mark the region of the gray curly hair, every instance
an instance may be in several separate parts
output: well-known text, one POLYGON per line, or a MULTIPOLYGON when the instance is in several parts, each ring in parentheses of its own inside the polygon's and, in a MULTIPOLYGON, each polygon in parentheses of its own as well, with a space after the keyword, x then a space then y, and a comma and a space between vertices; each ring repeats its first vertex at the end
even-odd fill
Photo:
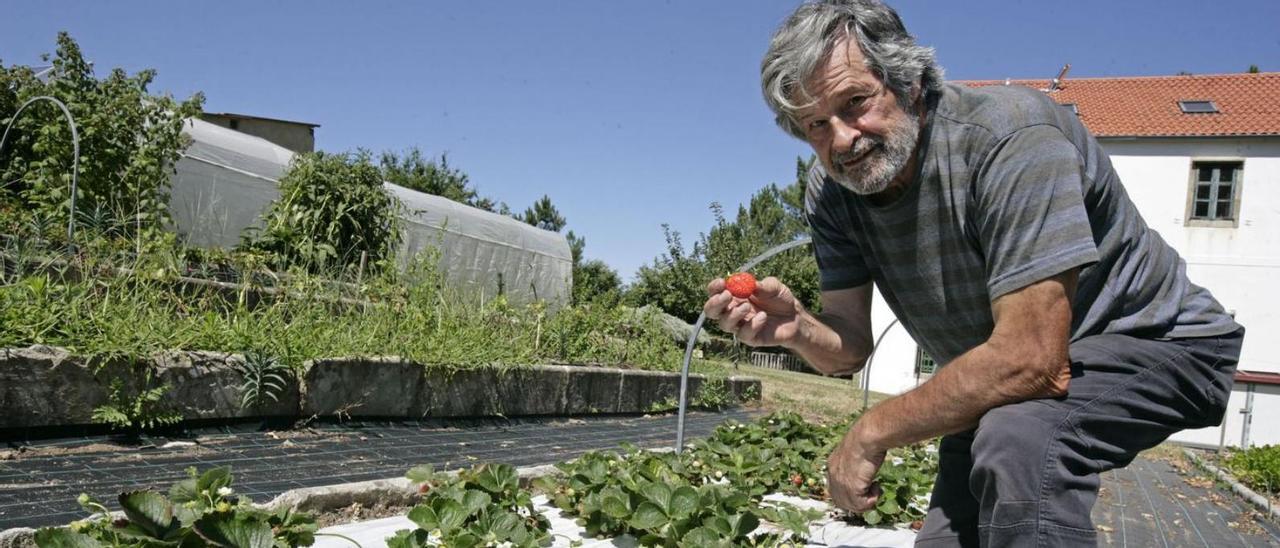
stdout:
POLYGON ((879 0, 819 0, 802 4, 775 32, 761 65, 761 77, 764 96, 780 127, 802 141, 806 136, 797 118, 797 112, 812 105, 817 101, 806 88, 806 82, 831 52, 835 44, 846 37, 854 37, 866 60, 867 65, 895 95, 904 108, 910 107, 913 87, 919 85, 920 91, 939 91, 942 86, 943 70, 937 65, 933 48, 916 45, 914 38, 906 30, 896 11, 879 0))

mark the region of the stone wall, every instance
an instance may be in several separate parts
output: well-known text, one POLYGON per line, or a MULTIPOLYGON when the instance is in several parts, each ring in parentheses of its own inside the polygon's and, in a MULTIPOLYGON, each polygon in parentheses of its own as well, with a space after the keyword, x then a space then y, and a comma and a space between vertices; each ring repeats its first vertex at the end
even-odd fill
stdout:
MULTIPOLYGON (((93 361, 73 355, 65 349, 38 345, 25 348, 0 349, 0 430, 90 424, 93 409, 107 402, 112 379, 126 379, 126 393, 136 394, 150 377, 150 386, 169 385, 164 405, 188 419, 351 417, 393 417, 397 418, 573 415, 599 413, 640 413, 667 406, 678 397, 680 378, 676 373, 597 367, 552 365, 467 368, 429 367, 392 357, 318 359, 306 363, 301 378, 291 378, 281 393, 253 408, 242 409, 240 387, 244 380, 236 365, 244 357, 234 354, 188 351, 163 353, 149 360, 112 359, 93 361)), ((758 400, 761 393, 760 380, 742 377, 729 377, 725 386, 732 400, 758 400)), ((692 374, 689 380, 690 398, 696 398, 706 379, 692 374)))

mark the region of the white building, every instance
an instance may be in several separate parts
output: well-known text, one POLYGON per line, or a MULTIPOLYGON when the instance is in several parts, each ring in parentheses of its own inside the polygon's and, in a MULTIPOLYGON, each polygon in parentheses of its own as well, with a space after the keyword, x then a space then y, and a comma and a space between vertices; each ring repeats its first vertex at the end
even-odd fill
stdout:
MULTIPOLYGON (((1270 281, 1280 282, 1280 73, 1222 75, 1071 79, 1049 92, 1050 81, 998 81, 964 82, 968 85, 1024 85, 1044 90, 1057 102, 1075 111, 1110 155, 1126 189, 1148 224, 1184 257, 1191 281, 1208 289, 1248 330, 1224 426, 1178 433, 1173 440, 1210 446, 1280 444, 1280 292, 1270 281)), ((872 312, 875 335, 884 335, 871 364, 871 390, 897 394, 918 385, 932 370, 932 365, 900 326, 889 327, 895 318, 878 293, 872 312)))

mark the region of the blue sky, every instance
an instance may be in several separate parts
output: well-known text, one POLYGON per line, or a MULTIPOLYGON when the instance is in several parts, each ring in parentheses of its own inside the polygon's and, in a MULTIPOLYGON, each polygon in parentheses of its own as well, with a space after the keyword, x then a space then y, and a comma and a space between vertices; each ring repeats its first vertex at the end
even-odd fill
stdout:
MULTIPOLYGON (((134 2, 1 1, 0 62, 33 64, 53 49, 56 31, 69 30, 102 76, 111 67, 158 70, 152 90, 182 96, 203 90, 207 109, 319 123, 316 146, 326 151, 403 149, 417 145, 432 156, 445 151, 482 193, 521 210, 543 194, 549 194, 573 230, 587 238, 586 256, 604 260, 626 278, 665 249, 660 225, 667 222, 690 242, 711 224, 710 202, 721 202, 731 212, 761 186, 791 181, 796 157, 810 151, 775 128, 759 94, 758 63, 772 30, 796 4, 782 1, 347 2, 134 2)), ((1254 63, 1266 71, 1280 71, 1280 1, 1266 0, 1206 2, 1186 0, 1080 1, 1075 2, 914 0, 893 3, 920 42, 935 47, 950 79, 1049 78, 1069 61, 1072 77, 1241 72, 1254 63)))

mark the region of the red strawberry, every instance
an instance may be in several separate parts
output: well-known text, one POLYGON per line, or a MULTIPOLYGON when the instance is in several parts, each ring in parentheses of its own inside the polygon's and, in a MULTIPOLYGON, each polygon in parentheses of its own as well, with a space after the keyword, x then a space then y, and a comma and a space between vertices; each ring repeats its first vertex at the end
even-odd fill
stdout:
POLYGON ((793 474, 790 479, 792 483, 796 486, 801 486, 804 482, 804 478, 799 474, 793 474))
POLYGON ((736 298, 745 299, 749 297, 755 292, 757 284, 755 278, 749 273, 741 272, 732 275, 727 278, 725 284, 728 291, 736 298))

